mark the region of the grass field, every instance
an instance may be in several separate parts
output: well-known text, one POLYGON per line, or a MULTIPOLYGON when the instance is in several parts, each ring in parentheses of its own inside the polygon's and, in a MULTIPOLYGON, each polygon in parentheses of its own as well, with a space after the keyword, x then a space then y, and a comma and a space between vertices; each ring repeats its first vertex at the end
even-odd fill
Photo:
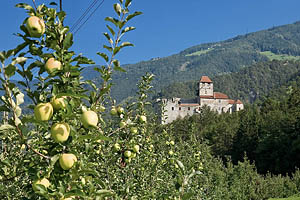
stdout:
POLYGON ((300 200, 300 198, 299 194, 297 194, 290 197, 286 198, 271 198, 268 200, 300 200))
POLYGON ((265 52, 260 52, 260 54, 261 54, 268 57, 271 60, 299 60, 300 58, 300 56, 293 56, 285 54, 275 54, 270 51, 263 51, 265 52))
POLYGON ((195 53, 188 54, 185 56, 200 56, 200 55, 208 53, 208 52, 213 50, 213 48, 209 48, 209 49, 199 51, 193 52, 195 53))

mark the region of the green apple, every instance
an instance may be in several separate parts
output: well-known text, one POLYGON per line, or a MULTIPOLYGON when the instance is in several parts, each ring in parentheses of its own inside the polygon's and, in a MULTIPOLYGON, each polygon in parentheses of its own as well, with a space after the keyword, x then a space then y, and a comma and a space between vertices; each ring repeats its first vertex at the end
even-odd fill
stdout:
POLYGON ((75 199, 75 196, 71 196, 71 197, 61 199, 64 200, 71 200, 75 199))
POLYGON ((124 113, 124 108, 120 107, 117 107, 117 112, 120 114, 124 113))
POLYGON ((55 71, 61 70, 62 69, 62 65, 60 61, 59 61, 54 58, 49 58, 46 63, 45 65, 45 69, 48 73, 49 74, 50 74, 55 71))
POLYGON ((42 178, 42 179, 34 181, 33 186, 32 184, 33 190, 36 192, 40 190, 37 188, 37 185, 42 185, 46 188, 48 188, 50 185, 50 183, 48 179, 44 178, 42 178))
POLYGON ((90 126, 95 127, 97 127, 98 121, 98 116, 96 112, 90 110, 88 111, 83 112, 83 113, 81 117, 81 121, 84 127, 87 128, 92 127, 90 126))
POLYGON ((135 153, 139 153, 140 147, 139 145, 134 145, 133 150, 135 153))
POLYGON ((171 141, 170 142, 171 145, 175 145, 175 143, 173 140, 171 141))
POLYGON ((68 138, 70 133, 70 126, 66 123, 57 123, 53 125, 52 124, 51 131, 51 135, 54 140, 55 141, 59 143, 59 142, 63 142, 67 141, 68 138))
POLYGON ((126 122, 122 121, 121 121, 119 125, 121 127, 119 128, 124 128, 126 126, 126 122))
POLYGON ((139 121, 142 123, 146 123, 147 119, 146 116, 142 115, 139 117, 139 121))
POLYGON ((130 158, 132 154, 132 152, 128 150, 124 152, 125 157, 130 158))
POLYGON ((66 104, 64 100, 66 97, 62 97, 58 98, 53 97, 51 100, 51 103, 55 111, 56 110, 62 109, 66 108, 66 104))
POLYGON ((73 167, 73 166, 77 160, 76 156, 73 154, 62 154, 59 159, 59 163, 62 168, 62 169, 67 170, 68 170, 73 167))
POLYGON ((138 128, 136 127, 131 127, 130 132, 133 134, 137 134, 138 132, 138 128))
POLYGON ((44 34, 45 30, 45 24, 43 20, 36 16, 32 16, 28 18, 26 23, 26 27, 31 37, 39 38, 40 37, 44 34))
POLYGON ((155 146, 151 144, 149 147, 149 150, 152 151, 154 147, 155 146))
POLYGON ((117 110, 115 106, 113 106, 110 112, 112 116, 113 115, 116 115, 117 114, 117 110))
POLYGON ((117 151, 119 151, 121 148, 119 143, 115 143, 114 145, 114 149, 117 151))
POLYGON ((52 103, 39 103, 39 104, 35 106, 34 111, 34 115, 36 119, 36 120, 41 121, 46 121, 50 120, 53 114, 53 108, 51 104, 52 103))
POLYGON ((170 156, 174 155, 174 153, 171 149, 168 153, 170 156))

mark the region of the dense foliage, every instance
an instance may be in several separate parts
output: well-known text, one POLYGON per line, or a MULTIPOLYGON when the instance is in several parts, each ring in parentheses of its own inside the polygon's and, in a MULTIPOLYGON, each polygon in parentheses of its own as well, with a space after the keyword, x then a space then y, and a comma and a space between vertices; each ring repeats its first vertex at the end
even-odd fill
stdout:
POLYGON ((264 99, 260 104, 249 105, 246 109, 237 113, 231 114, 226 113, 219 115, 206 110, 203 111, 202 115, 197 115, 181 120, 175 121, 172 125, 174 132, 176 132, 178 137, 184 140, 190 140, 190 131, 196 131, 199 139, 207 139, 215 155, 220 156, 224 159, 228 156, 232 157, 233 164, 243 160, 245 154, 251 162, 255 162, 258 172, 263 173, 271 172, 277 174, 291 174, 295 169, 300 167, 299 156, 300 150, 299 146, 300 114, 299 106, 300 92, 299 87, 292 87, 282 95, 280 100, 269 97, 264 99))
POLYGON ((152 87, 153 74, 140 72, 135 74, 141 77, 136 81, 138 89, 136 97, 121 106, 109 95, 114 82, 114 73, 124 71, 116 57, 119 51, 132 44, 128 42, 120 42, 126 32, 136 29, 126 24, 141 12, 129 12, 131 0, 119 0, 113 6, 116 18, 106 17, 108 32, 104 33, 109 45, 103 45, 107 52, 96 53, 105 61, 104 65, 94 67, 93 73, 98 72, 99 83, 82 79, 83 65, 95 63, 93 61, 69 50, 73 43, 73 36, 63 22, 66 15, 63 11, 58 12, 50 6, 42 5, 32 7, 21 2, 17 7, 24 8, 30 16, 21 26, 22 33, 16 34, 25 41, 12 50, 0 52, 0 74, 2 98, 0 108, 1 114, 5 113, 0 126, 0 199, 58 199, 62 200, 81 199, 222 199, 250 199, 259 200, 274 197, 287 197, 298 193, 300 186, 300 171, 293 168, 299 166, 297 159, 292 161, 293 156, 298 156, 298 136, 300 111, 299 106, 300 90, 295 87, 289 89, 286 97, 279 101, 270 99, 266 100, 258 107, 249 107, 239 113, 217 115, 204 106, 201 114, 163 126, 156 122, 157 115, 150 112, 149 93, 152 87), (28 19, 39 20, 36 28, 30 27, 28 19), (11 78, 17 73, 23 78, 17 84, 11 78), (287 156, 286 162, 280 162, 283 156, 287 156), (279 174, 288 172, 290 176, 283 176, 279 174), (33 69, 37 69, 39 74, 33 74, 33 69), (56 64, 52 65, 49 60, 54 60, 56 64), (258 171, 252 161, 256 161, 258 171), (276 145, 276 149, 272 149, 272 144, 276 145), (24 105, 28 111, 24 113, 24 105), (269 171, 279 175, 272 175, 269 171), (232 155, 232 160, 227 155, 232 155))

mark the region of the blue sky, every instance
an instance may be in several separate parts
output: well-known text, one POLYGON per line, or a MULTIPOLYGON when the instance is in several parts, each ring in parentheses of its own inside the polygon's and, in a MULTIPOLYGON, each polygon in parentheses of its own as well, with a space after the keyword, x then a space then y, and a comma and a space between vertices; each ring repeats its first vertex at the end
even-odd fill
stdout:
MULTIPOLYGON (((223 40, 236 36, 269 28, 280 25, 287 24, 300 20, 300 0, 184 0, 133 0, 131 11, 142 11, 144 14, 132 20, 129 25, 137 27, 135 31, 128 33, 124 39, 134 43, 136 47, 130 47, 124 50, 118 57, 122 64, 133 63, 157 57, 163 57, 177 53, 187 48, 198 44, 223 40)), ((112 5, 118 0, 105 0, 103 4, 86 24, 77 33, 74 37, 75 42, 73 48, 76 53, 82 53, 86 56, 93 59, 98 65, 102 61, 95 53, 103 50, 102 46, 106 41, 102 33, 106 31, 104 17, 114 15, 112 5)), ((19 32, 19 26, 27 16, 24 10, 19 8, 15 8, 14 5, 21 2, 33 5, 31 0, 5 0, 1 1, 0 14, 1 29, 0 34, 0 51, 13 48, 22 41, 12 34, 19 32)), ((93 0, 63 0, 63 8, 67 12, 66 25, 72 26, 75 22, 83 13, 93 0)), ((50 0, 36 0, 36 4, 52 2, 50 0)))

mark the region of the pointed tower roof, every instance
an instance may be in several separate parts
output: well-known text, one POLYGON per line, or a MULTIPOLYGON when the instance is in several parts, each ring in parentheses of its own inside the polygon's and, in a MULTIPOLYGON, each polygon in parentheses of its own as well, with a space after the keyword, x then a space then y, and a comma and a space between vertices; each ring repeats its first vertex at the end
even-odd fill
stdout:
POLYGON ((211 79, 207 76, 202 76, 200 82, 205 83, 212 83, 211 79))

